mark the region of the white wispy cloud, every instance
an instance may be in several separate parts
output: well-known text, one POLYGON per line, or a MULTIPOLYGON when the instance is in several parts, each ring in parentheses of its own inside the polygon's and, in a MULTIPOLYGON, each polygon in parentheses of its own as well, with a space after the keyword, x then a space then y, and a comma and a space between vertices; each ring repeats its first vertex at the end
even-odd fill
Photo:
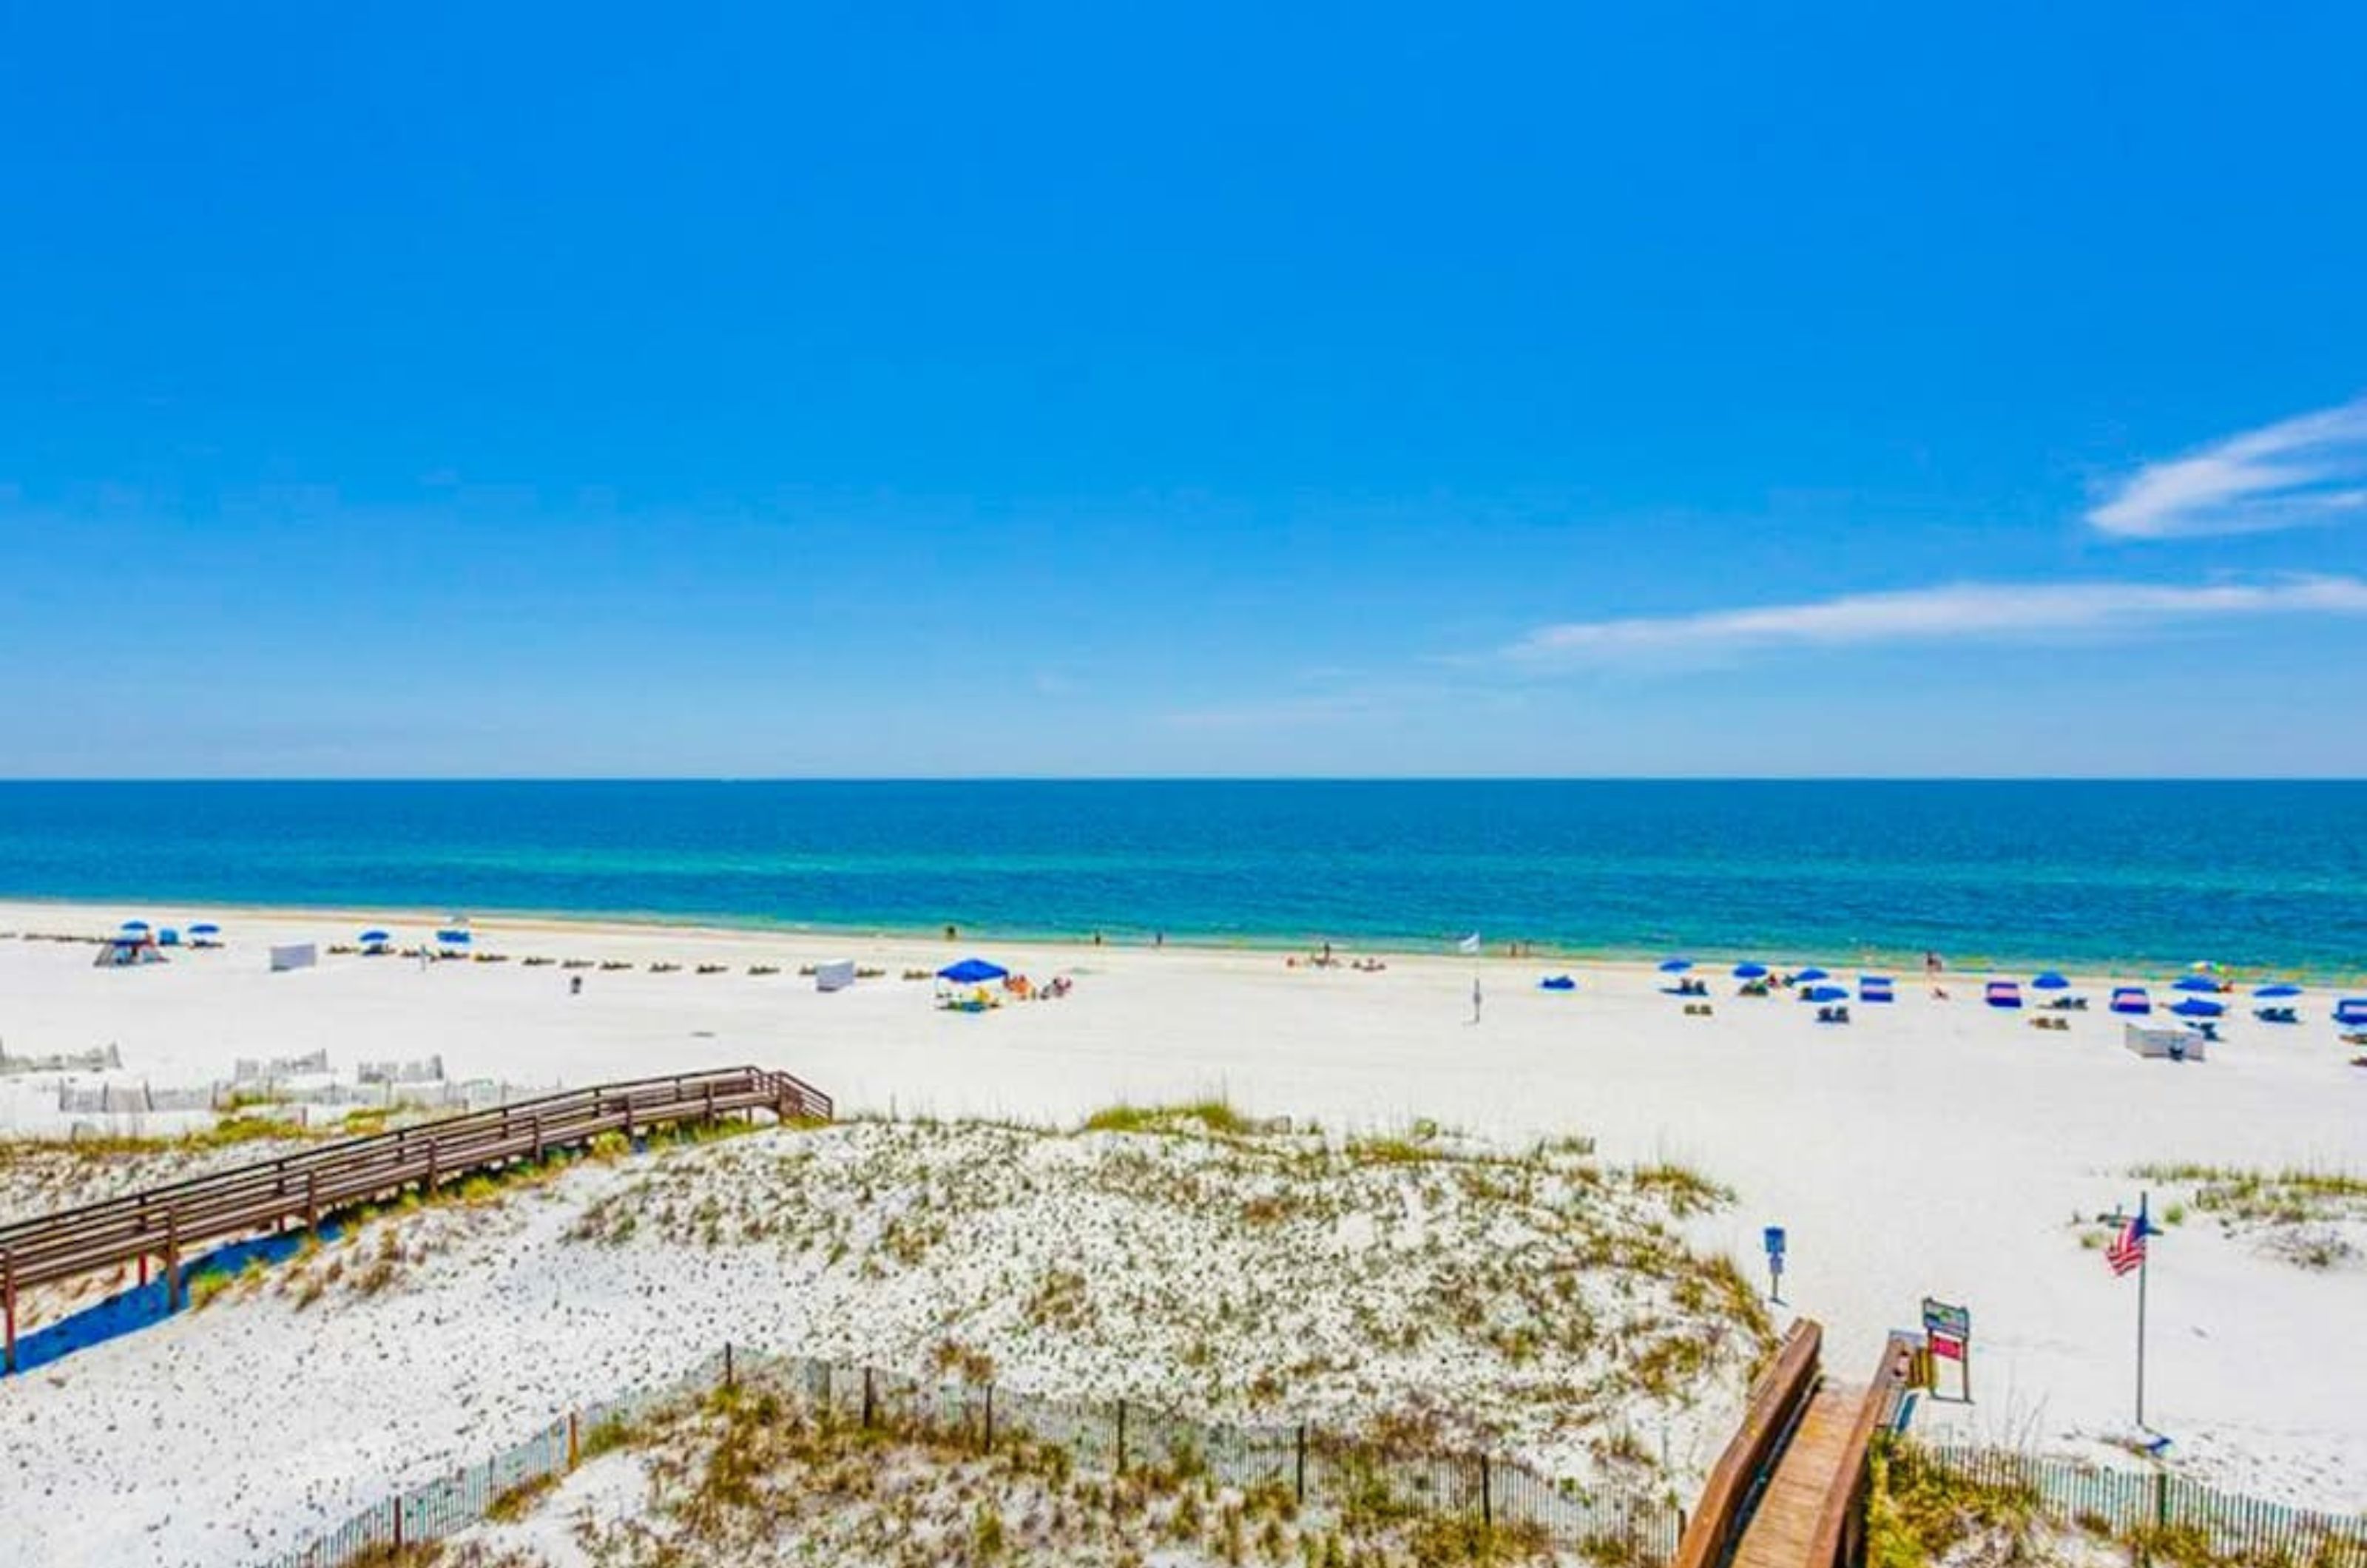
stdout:
POLYGON ((2162 625, 2225 618, 2305 615, 2367 615, 2367 581, 2339 575, 2178 585, 2117 581, 2018 584, 1969 582, 1904 591, 1849 594, 1809 602, 1661 616, 1575 622, 1540 627, 1502 651, 1516 661, 1546 666, 1724 655, 1766 649, 1974 640, 1996 641, 2076 635, 2121 634, 2162 625))
POLYGON ((2278 530, 2367 513, 2367 396, 2335 407, 2295 417, 2220 441, 2183 457, 2148 465, 2121 482, 2088 513, 2089 524, 2106 534, 2133 538, 2166 538, 2278 530))

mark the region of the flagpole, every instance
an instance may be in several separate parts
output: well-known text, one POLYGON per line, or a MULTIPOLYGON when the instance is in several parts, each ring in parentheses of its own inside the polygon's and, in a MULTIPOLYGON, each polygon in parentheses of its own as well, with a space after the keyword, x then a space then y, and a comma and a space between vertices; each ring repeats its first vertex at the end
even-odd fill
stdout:
POLYGON ((2137 1342, 2135 1393, 2135 1420, 2139 1430, 2145 1430, 2145 1377, 2146 1337, 2147 1280, 2150 1258, 2149 1193, 2141 1193, 2140 1213, 2137 1222, 2137 1236, 2142 1250, 2138 1268, 2137 1342))

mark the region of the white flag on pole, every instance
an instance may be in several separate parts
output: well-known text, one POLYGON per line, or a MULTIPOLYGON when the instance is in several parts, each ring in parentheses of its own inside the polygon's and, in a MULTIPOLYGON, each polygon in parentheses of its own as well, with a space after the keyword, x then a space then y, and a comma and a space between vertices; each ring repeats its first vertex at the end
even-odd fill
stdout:
POLYGON ((1462 939, 1458 943, 1458 949, 1462 953, 1476 955, 1481 951, 1481 937, 1477 931, 1462 939))

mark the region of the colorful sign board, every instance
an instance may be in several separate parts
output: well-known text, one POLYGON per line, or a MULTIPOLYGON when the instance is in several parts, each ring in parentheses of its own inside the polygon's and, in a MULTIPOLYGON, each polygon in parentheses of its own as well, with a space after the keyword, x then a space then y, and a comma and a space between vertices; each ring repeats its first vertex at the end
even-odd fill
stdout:
POLYGON ((1969 1313, 1967 1307, 1942 1303, 1931 1298, 1924 1298, 1922 1304, 1923 1325, 1928 1335, 1942 1336, 1960 1342, 1969 1338, 1970 1325, 1969 1313))

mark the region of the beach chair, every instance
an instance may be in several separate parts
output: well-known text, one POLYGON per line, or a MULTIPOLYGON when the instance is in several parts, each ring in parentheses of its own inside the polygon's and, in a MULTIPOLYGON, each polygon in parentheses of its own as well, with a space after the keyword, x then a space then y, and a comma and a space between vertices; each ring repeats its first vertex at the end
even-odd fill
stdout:
POLYGON ((1851 1021, 1848 1008, 1844 1005, 1822 1005, 1818 1008, 1817 1021, 1821 1024, 1846 1024, 1851 1021))

